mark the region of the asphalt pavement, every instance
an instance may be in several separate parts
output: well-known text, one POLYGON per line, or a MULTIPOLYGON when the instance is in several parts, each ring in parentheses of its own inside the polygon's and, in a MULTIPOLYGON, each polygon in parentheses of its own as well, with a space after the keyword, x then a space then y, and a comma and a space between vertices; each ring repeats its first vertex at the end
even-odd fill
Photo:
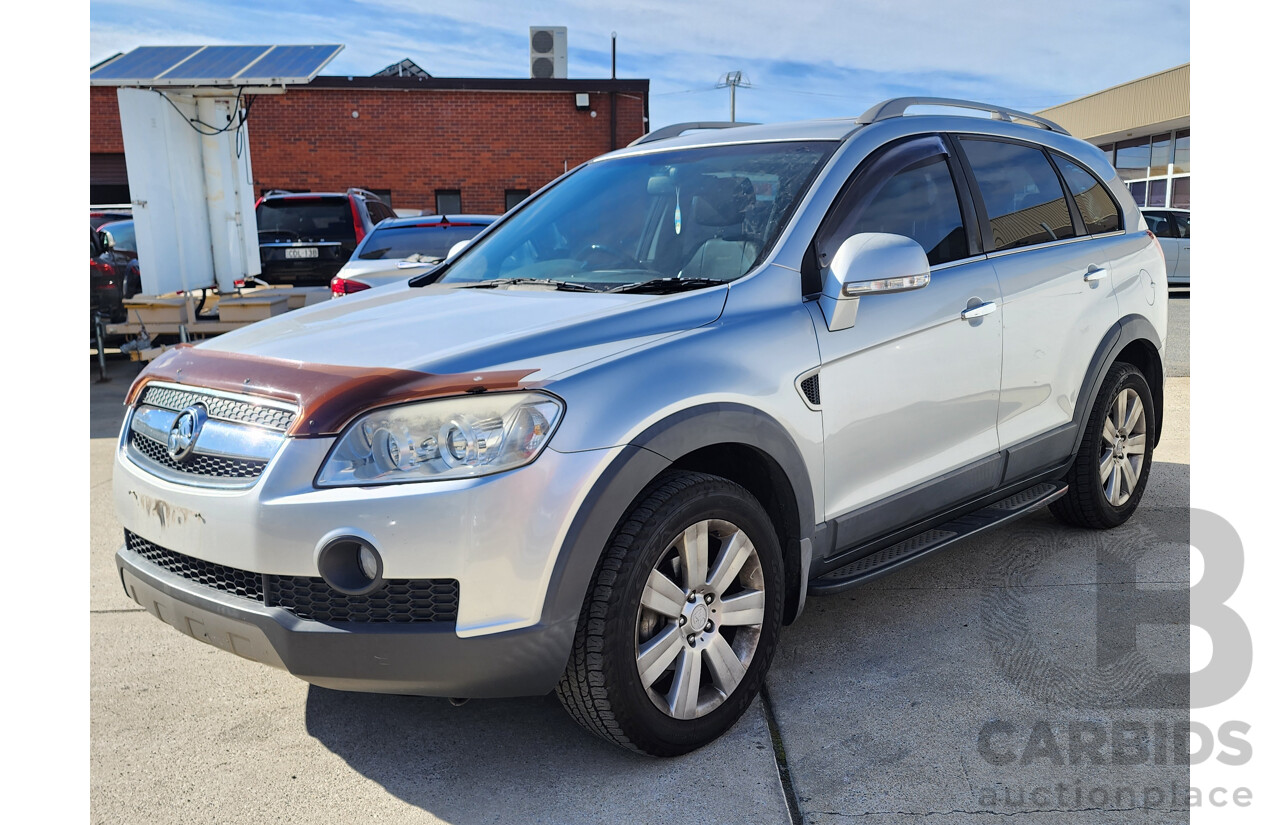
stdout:
POLYGON ((868 823, 1129 823, 1186 821, 1187 766, 1172 756, 1187 714, 1189 543, 1189 298, 1171 300, 1165 428, 1143 503, 1129 524, 1105 533, 1061 527, 1046 511, 981 535, 852 592, 811 600, 803 616, 784 631, 765 692, 728 736, 697 752, 669 761, 640 757, 600 741, 575 726, 553 697, 470 702, 457 709, 442 699, 343 693, 309 686, 287 674, 204 645, 157 621, 124 595, 112 559, 122 534, 110 500, 111 459, 125 392, 139 365, 117 360, 110 364, 111 381, 91 387, 90 439, 91 820, 96 823, 179 823, 289 821, 431 823, 572 823, 686 821, 705 823, 835 823, 854 817, 868 823))

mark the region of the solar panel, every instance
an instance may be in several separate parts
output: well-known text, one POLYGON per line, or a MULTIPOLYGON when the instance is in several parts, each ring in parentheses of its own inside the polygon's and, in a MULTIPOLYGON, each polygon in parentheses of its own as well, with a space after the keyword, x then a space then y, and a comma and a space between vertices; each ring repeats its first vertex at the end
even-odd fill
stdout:
POLYGON ((229 80, 269 50, 268 46, 224 46, 222 47, 207 47, 158 77, 166 79, 187 78, 197 78, 215 80, 229 80))
POLYGON ((89 84, 111 86, 178 86, 182 87, 296 85, 308 83, 343 49, 343 45, 278 45, 272 46, 163 46, 141 47, 91 72, 89 84))
POLYGON ((341 50, 343 46, 321 45, 310 45, 290 46, 280 45, 275 47, 257 63, 249 67, 245 74, 259 79, 276 78, 304 77, 308 81, 341 50))
POLYGON ((163 73, 201 49, 197 46, 162 46, 160 47, 141 47, 101 67, 90 75, 91 80, 110 80, 128 78, 153 77, 163 73))

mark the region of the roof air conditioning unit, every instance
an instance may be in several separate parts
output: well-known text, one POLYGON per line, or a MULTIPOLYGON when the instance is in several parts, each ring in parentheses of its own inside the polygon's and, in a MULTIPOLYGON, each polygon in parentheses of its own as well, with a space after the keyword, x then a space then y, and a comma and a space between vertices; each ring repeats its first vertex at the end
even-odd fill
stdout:
POLYGON ((562 26, 530 27, 530 66, 531 78, 540 79, 567 78, 567 28, 562 26))

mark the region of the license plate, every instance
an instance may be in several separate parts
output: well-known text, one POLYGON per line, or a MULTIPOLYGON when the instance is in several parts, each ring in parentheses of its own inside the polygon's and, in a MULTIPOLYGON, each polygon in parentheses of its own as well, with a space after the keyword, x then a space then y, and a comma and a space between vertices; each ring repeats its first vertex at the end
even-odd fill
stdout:
POLYGON ((306 259, 318 257, 318 248, 312 247, 305 247, 301 248, 286 248, 285 253, 286 259, 306 259))

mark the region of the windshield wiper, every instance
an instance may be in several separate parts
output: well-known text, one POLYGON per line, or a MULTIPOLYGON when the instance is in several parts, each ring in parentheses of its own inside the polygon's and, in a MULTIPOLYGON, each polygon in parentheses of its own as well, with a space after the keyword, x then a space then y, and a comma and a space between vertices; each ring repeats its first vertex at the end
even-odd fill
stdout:
POLYGON ((458 285, 463 288, 491 288, 516 284, 542 284, 552 286, 562 291, 591 292, 595 293, 605 291, 580 283, 558 280, 527 277, 518 277, 489 280, 462 284, 458 285))
POLYGON ((606 291, 617 293, 636 292, 649 292, 658 293, 682 291, 727 283, 727 280, 703 278, 691 278, 663 277, 640 282, 631 283, 612 288, 606 291))

